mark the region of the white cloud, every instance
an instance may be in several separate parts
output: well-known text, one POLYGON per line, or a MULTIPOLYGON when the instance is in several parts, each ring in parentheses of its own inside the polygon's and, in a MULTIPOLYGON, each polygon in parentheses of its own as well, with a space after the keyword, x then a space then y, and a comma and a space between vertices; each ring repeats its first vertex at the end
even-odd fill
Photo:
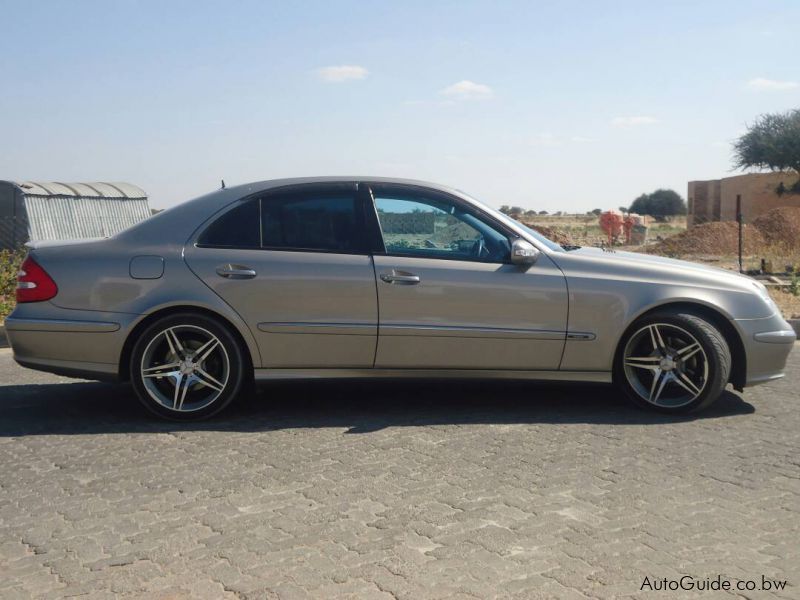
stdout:
POLYGON ((338 66, 330 66, 321 68, 317 70, 318 76, 324 81, 330 83, 339 83, 347 81, 358 80, 364 79, 369 75, 369 71, 364 67, 356 65, 340 65, 338 66))
POLYGON ((556 135, 549 132, 543 132, 535 135, 531 140, 531 144, 535 146, 551 147, 562 146, 568 143, 573 143, 578 144, 596 141, 592 138, 581 136, 572 136, 568 137, 556 135))
POLYGON ((658 119, 651 116, 640 116, 617 117, 611 120, 612 125, 620 127, 631 127, 658 123, 658 119))
POLYGON ((532 138, 532 144, 538 146, 543 146, 547 147, 558 146, 562 144, 562 141, 558 137, 551 133, 541 133, 532 138))
POLYGON ((467 80, 462 80, 443 89, 440 93, 453 98, 464 99, 486 99, 493 96, 493 90, 487 85, 477 83, 467 80))
POLYGON ((800 88, 800 83, 792 81, 783 81, 764 78, 754 78, 747 82, 747 87, 752 90, 759 91, 782 91, 800 88))

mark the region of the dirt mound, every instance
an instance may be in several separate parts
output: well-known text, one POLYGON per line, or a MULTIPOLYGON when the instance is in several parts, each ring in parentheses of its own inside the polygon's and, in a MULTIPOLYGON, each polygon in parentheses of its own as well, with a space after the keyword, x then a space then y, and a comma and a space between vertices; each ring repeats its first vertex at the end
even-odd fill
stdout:
POLYGON ((530 224, 526 223, 527 226, 540 233, 547 238, 561 245, 570 245, 574 243, 570 235, 563 230, 551 227, 530 224))
MULTIPOLYGON (((711 222, 694 227, 662 241, 649 248, 649 252, 673 256, 698 255, 733 255, 738 253, 738 224, 734 222, 711 222)), ((744 225, 744 254, 750 254, 757 253, 764 244, 764 238, 759 230, 751 225, 744 225)))
POLYGON ((800 245, 800 207, 781 207, 769 211, 755 219, 753 223, 762 234, 768 244, 787 249, 797 249, 800 245))

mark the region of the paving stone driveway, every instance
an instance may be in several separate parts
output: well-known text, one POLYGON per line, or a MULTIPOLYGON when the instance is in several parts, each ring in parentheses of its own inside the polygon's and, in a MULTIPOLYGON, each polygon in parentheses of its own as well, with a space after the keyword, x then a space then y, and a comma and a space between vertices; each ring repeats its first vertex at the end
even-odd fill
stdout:
MULTIPOLYGON (((153 421, 141 411, 127 386, 75 382, 22 369, 13 364, 9 350, 0 350, 0 598, 56 597, 245 598, 488 598, 679 597, 681 592, 639 592, 643 578, 716 577, 759 580, 763 576, 790 580, 781 597, 800 598, 800 393, 800 351, 794 350, 787 379, 740 395, 728 392, 712 410, 696 419, 673 419, 628 408, 607 388, 485 383, 326 383, 273 385, 216 421, 184 426, 153 421)), ((767 597, 746 591, 741 597, 767 597)))

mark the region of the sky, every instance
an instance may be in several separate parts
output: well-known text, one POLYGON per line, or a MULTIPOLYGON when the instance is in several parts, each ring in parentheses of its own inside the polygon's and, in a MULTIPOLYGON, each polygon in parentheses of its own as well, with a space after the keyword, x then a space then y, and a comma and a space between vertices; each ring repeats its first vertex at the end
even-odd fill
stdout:
POLYGON ((800 1, 587 1, 583 2, 423 1, 272 1, 0 0, 0 179, 55 181, 127 181, 146 189, 153 207, 164 208, 218 188, 223 177, 227 185, 283 177, 319 175, 405 176, 452 185, 494 206, 517 205, 527 209, 576 212, 629 205, 636 196, 666 186, 686 196, 687 181, 733 175, 731 143, 759 114, 800 108, 800 1))

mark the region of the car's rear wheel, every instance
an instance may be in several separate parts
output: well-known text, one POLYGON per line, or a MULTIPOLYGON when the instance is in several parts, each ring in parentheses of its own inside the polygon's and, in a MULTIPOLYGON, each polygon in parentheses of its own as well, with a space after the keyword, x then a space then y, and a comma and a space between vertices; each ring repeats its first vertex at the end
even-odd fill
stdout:
POLYGON ((139 399, 150 411, 162 417, 177 420, 197 420, 212 416, 230 404, 242 389, 245 377, 245 362, 242 350, 234 337, 226 327, 216 320, 200 314, 187 313, 168 316, 155 322, 145 329, 136 341, 132 352, 130 370, 132 383, 139 399))
POLYGON ((720 397, 729 379, 731 360, 730 351, 724 337, 715 326, 697 315, 681 312, 664 312, 651 315, 637 322, 622 341, 615 368, 615 380, 636 404, 668 413, 688 413, 706 408, 720 397))

